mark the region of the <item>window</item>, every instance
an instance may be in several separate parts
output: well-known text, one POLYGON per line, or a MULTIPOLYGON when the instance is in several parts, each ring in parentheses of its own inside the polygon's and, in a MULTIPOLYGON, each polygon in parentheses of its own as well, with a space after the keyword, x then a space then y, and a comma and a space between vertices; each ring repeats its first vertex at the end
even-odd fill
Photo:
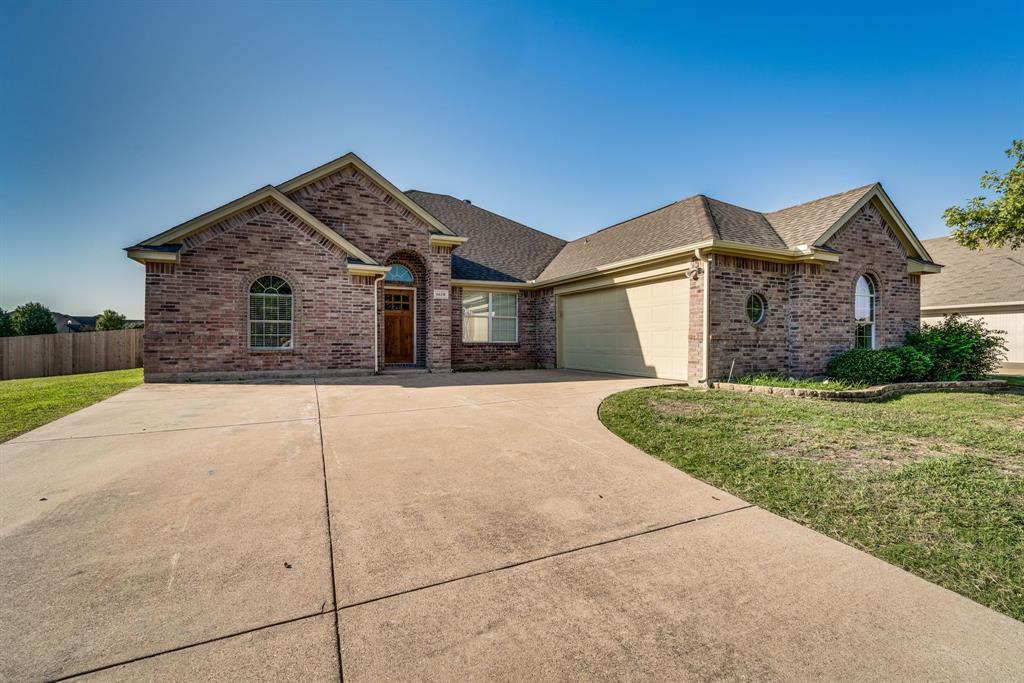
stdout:
POLYGON ((482 342, 513 343, 517 341, 517 293, 495 293, 471 291, 464 291, 462 300, 463 310, 463 342, 482 342))
POLYGON ((746 302, 746 312, 749 322, 756 325, 764 319, 766 311, 766 303, 764 299, 761 295, 755 293, 750 295, 746 302))
POLYGON ((411 272, 406 266, 400 264, 396 264, 391 266, 391 267, 384 279, 389 282, 413 283, 414 278, 411 272))
POLYGON ((284 279, 274 276, 263 276, 254 281, 249 289, 249 346, 253 349, 292 349, 292 309, 293 300, 291 287, 284 279))
POLYGON ((855 292, 855 321, 856 325, 855 348, 875 348, 875 306, 876 290, 873 281, 867 275, 862 275, 857 280, 855 292))

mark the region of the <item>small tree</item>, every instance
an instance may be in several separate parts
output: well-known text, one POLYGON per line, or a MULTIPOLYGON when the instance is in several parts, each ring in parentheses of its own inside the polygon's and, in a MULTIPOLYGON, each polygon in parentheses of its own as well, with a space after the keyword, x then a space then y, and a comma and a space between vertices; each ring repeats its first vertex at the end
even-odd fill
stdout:
POLYGON ((105 309, 96 320, 95 328, 97 331, 120 330, 125 328, 126 318, 125 316, 111 309, 105 309))
POLYGON ((953 206, 944 211, 943 218, 948 226, 955 229, 951 235, 962 246, 976 250, 988 246, 998 248, 1005 245, 1015 250, 1024 246, 1024 140, 1014 140, 1010 149, 1006 150, 1006 154, 1015 164, 1002 176, 996 171, 990 171, 981 176, 981 188, 990 191, 998 195, 990 200, 980 195, 971 199, 965 207, 953 206))
POLYGON ((15 333, 11 324, 9 313, 0 308, 0 337, 14 336, 15 333))
POLYGON ((10 315, 10 323, 15 335, 22 335, 53 334, 58 332, 55 322, 49 309, 41 304, 30 302, 17 307, 10 315))

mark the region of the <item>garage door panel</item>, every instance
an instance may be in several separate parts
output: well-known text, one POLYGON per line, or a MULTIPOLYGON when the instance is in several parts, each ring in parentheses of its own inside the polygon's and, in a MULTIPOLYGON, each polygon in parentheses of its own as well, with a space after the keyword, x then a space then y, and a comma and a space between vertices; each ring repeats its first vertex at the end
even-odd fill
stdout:
POLYGON ((686 380, 687 365, 689 282, 684 276, 652 283, 610 288, 560 296, 560 355, 560 367, 686 380))

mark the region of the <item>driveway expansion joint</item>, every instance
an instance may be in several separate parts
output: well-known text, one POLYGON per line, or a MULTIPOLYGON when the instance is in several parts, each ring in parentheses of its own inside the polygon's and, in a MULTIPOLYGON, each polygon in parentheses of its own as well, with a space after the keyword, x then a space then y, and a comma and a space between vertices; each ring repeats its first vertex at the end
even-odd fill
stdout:
POLYGON ((327 476, 325 451, 323 437, 323 429, 320 408, 318 386, 315 377, 313 382, 317 413, 316 422, 318 431, 323 477, 325 510, 332 596, 332 610, 334 617, 335 640, 339 681, 344 682, 344 675, 341 648, 341 638, 337 592, 337 584, 335 574, 335 559, 333 545, 333 534, 331 526, 331 516, 329 490, 327 476))
POLYGON ((339 606, 338 611, 354 608, 462 581, 512 569, 522 566, 572 554, 586 550, 608 545, 718 517, 757 507, 751 503, 741 506, 668 524, 660 525, 616 537, 557 551, 540 556, 507 564, 420 586, 339 606))

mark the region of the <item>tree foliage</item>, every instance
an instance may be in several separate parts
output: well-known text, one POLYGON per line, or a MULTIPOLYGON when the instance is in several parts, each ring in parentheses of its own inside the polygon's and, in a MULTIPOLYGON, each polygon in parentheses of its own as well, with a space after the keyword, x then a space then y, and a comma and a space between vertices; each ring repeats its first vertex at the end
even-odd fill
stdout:
POLYGON ((11 324, 10 318, 10 314, 0 307, 0 337, 14 336, 15 333, 11 324))
POLYGON ((1007 347, 1001 331, 989 330, 983 322, 954 313, 946 316, 939 323, 932 325, 923 325, 920 330, 912 331, 907 338, 907 344, 928 355, 933 360, 928 379, 939 381, 956 381, 979 380, 996 371, 1006 356, 1007 347))
POLYGON ((98 317, 94 328, 98 331, 120 330, 125 328, 126 320, 125 316, 111 309, 105 309, 98 317))
POLYGON ((1015 164, 1002 176, 996 171, 990 171, 981 176, 980 186, 995 196, 990 198, 979 196, 973 198, 963 207, 956 206, 948 208, 943 215, 946 225, 955 229, 952 234, 955 240, 964 247, 977 250, 986 246, 997 247, 1008 246, 1012 249, 1024 247, 1024 139, 1013 140, 1011 148, 1005 153, 1015 164))
POLYGON ((20 306, 10 313, 10 323, 15 335, 54 334, 58 331, 50 311, 47 307, 35 302, 30 302, 20 306))

